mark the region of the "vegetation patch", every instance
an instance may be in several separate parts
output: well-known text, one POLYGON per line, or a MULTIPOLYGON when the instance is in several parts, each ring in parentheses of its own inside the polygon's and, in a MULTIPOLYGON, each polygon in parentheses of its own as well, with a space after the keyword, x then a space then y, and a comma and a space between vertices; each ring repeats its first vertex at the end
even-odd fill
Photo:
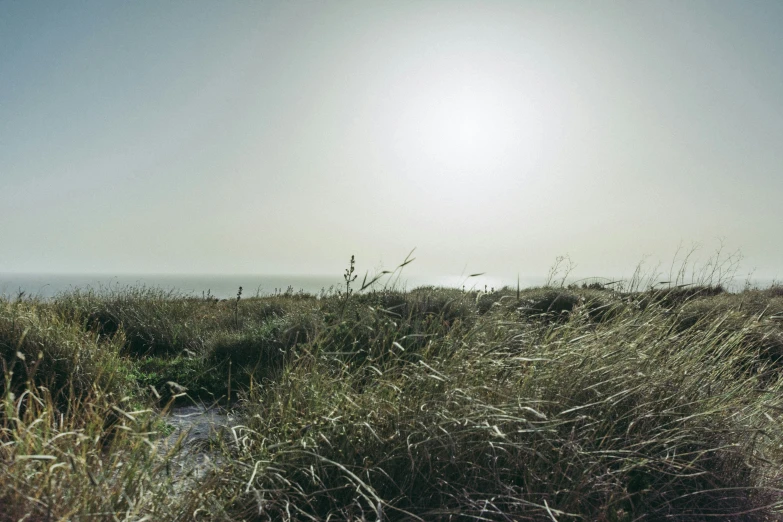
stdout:
POLYGON ((782 299, 776 290, 747 290, 737 294, 705 289, 624 292, 585 285, 474 292, 428 287, 408 291, 351 289, 354 276, 347 271, 345 292, 317 297, 289 292, 276 296, 220 301, 173 295, 150 289, 117 290, 105 294, 72 292, 50 301, 0 301, 0 347, 4 371, 0 420, 0 520, 97 518, 175 520, 461 520, 768 520, 782 517, 783 463, 782 299), (183 400, 217 404, 232 411, 233 424, 207 444, 214 467, 194 481, 171 467, 182 444, 160 449, 167 432, 159 415, 183 400))

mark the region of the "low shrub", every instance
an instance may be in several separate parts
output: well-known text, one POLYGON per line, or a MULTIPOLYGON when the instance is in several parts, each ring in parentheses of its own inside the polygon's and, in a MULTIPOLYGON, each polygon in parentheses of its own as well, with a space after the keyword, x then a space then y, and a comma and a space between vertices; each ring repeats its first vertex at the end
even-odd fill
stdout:
POLYGON ((33 381, 36 386, 48 388, 55 399, 60 403, 67 397, 83 397, 97 391, 112 395, 117 399, 124 396, 132 391, 133 382, 130 376, 130 364, 119 355, 123 344, 122 334, 111 339, 103 339, 82 329, 78 324, 66 321, 54 311, 36 302, 16 302, 0 301, 0 351, 7 382, 0 384, 4 389, 9 383, 12 390, 19 390, 28 381, 33 381))
POLYGON ((321 327, 319 313, 315 310, 299 309, 281 317, 273 316, 258 326, 240 331, 222 331, 210 338, 206 360, 210 369, 209 388, 213 393, 228 393, 229 380, 233 379, 234 392, 249 387, 254 382, 258 383, 272 379, 279 375, 297 346, 310 344, 316 338, 321 327))
POLYGON ((131 287, 122 289, 107 289, 101 292, 89 291, 85 292, 75 291, 59 297, 55 302, 55 307, 62 315, 77 318, 87 330, 95 332, 106 338, 110 338, 120 331, 124 334, 126 352, 135 356, 156 355, 175 355, 186 350, 198 352, 203 346, 205 338, 210 331, 223 327, 231 322, 233 315, 226 307, 212 300, 187 298, 176 293, 155 288, 131 287))

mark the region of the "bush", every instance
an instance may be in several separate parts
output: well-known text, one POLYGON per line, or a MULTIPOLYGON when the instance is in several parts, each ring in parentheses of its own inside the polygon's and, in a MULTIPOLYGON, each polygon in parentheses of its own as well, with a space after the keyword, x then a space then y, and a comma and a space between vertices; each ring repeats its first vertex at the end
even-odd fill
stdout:
POLYGON ((233 390, 239 391, 250 386, 252 382, 259 383, 276 377, 280 374, 296 347, 310 343, 318 336, 320 317, 318 313, 301 309, 283 316, 270 318, 260 325, 240 331, 223 331, 212 337, 209 343, 207 363, 210 368, 209 389, 214 393, 228 391, 229 377, 234 381, 233 390))
POLYGON ((197 352, 202 348, 207 332, 231 321, 231 314, 212 300, 193 299, 155 288, 131 287, 126 289, 107 290, 102 293, 76 291, 59 297, 55 305, 61 314, 78 319, 87 330, 93 331, 106 338, 111 338, 121 330, 124 334, 126 351, 134 356, 178 354, 186 350, 197 352))
POLYGON ((66 397, 84 397, 95 392, 113 395, 117 400, 131 392, 130 364, 119 355, 123 340, 121 335, 109 340, 103 340, 85 331, 77 324, 66 321, 55 312, 36 302, 16 302, 0 301, 0 356, 3 360, 4 369, 13 389, 19 389, 30 379, 38 386, 47 387, 58 402, 66 397))
POLYGON ((593 321, 599 322, 611 319, 624 309, 626 305, 619 294, 607 290, 585 289, 562 289, 545 287, 541 288, 522 291, 520 302, 513 301, 521 314, 526 317, 537 317, 564 320, 578 306, 582 306, 593 321))
POLYGON ((322 351, 333 354, 352 366, 371 365, 382 367, 388 363, 394 365, 401 361, 415 360, 422 351, 437 344, 439 340, 467 329, 475 319, 472 301, 459 291, 425 288, 409 293, 392 291, 376 292, 347 299, 335 297, 324 303, 325 317, 325 328, 317 340, 317 345, 322 351))

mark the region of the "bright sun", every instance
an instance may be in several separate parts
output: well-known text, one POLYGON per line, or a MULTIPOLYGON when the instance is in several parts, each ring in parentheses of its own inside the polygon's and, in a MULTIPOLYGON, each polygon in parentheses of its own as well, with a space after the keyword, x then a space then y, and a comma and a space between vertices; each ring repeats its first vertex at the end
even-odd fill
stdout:
POLYGON ((441 195, 445 198, 461 200, 475 198, 477 187, 502 186, 522 176, 529 180, 535 173, 543 171, 546 163, 555 155, 564 125, 562 92, 558 92, 558 84, 536 63, 510 69, 508 60, 493 60, 481 55, 472 56, 434 53, 393 78, 387 109, 393 133, 384 140, 394 152, 398 174, 409 179, 417 189, 441 195))
POLYGON ((458 77, 451 86, 446 82, 433 82, 441 88, 427 89, 408 101, 406 113, 401 120, 403 130, 397 134, 404 140, 406 153, 411 155, 436 178, 447 174, 453 178, 480 177, 512 165, 524 167, 524 158, 533 156, 543 149, 547 122, 547 107, 520 93, 512 93, 499 82, 484 80, 472 84, 458 77))

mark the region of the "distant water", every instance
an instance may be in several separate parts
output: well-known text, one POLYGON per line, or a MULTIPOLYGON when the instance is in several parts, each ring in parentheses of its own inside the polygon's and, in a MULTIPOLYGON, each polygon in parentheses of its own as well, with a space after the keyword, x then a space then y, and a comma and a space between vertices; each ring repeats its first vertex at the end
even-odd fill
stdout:
MULTIPOLYGON (((344 288, 345 283, 341 276, 308 275, 127 275, 43 274, 0 274, 0 296, 15 297, 21 292, 26 296, 48 298, 77 289, 98 291, 115 290, 131 287, 148 287, 159 288, 180 295, 200 297, 207 294, 219 298, 232 298, 236 296, 239 286, 243 288, 243 297, 264 296, 285 292, 290 288, 293 292, 304 292, 316 295, 331 293, 344 288)), ((384 278, 373 287, 381 289, 385 285, 399 289, 410 289, 427 285, 475 290, 485 290, 499 289, 505 286, 516 287, 516 278, 506 279, 483 275, 478 277, 456 276, 406 277, 391 280, 384 278)), ((525 277, 520 279, 521 288, 526 288, 543 285, 546 280, 542 277, 525 277)), ((753 287, 766 288, 777 281, 770 279, 755 279, 750 282, 753 287)), ((729 291, 741 291, 745 281, 735 280, 729 287, 729 291)), ((351 286, 358 290, 362 279, 362 275, 351 286)), ((593 278, 576 281, 589 283, 593 278)))
MULTIPOLYGON (((242 285, 244 297, 261 296, 284 292, 290 287, 293 292, 301 291, 317 295, 343 289, 345 284, 341 276, 296 275, 127 275, 43 274, 0 274, 0 295, 15 297, 21 292, 26 296, 48 298, 77 289, 101 291, 143 286, 158 288, 178 294, 192 296, 212 295, 218 298, 234 298, 237 294, 238 288, 242 285)), ((516 286, 516 280, 510 281, 484 276, 470 278, 465 276, 445 276, 441 277, 418 277, 402 278, 389 281, 386 277, 376 284, 375 288, 381 288, 385 285, 408 289, 426 285, 483 290, 501 287, 506 284, 516 286)), ((531 279, 521 281, 523 287, 542 283, 531 279)), ((363 275, 352 284, 352 288, 358 289, 363 275)))

